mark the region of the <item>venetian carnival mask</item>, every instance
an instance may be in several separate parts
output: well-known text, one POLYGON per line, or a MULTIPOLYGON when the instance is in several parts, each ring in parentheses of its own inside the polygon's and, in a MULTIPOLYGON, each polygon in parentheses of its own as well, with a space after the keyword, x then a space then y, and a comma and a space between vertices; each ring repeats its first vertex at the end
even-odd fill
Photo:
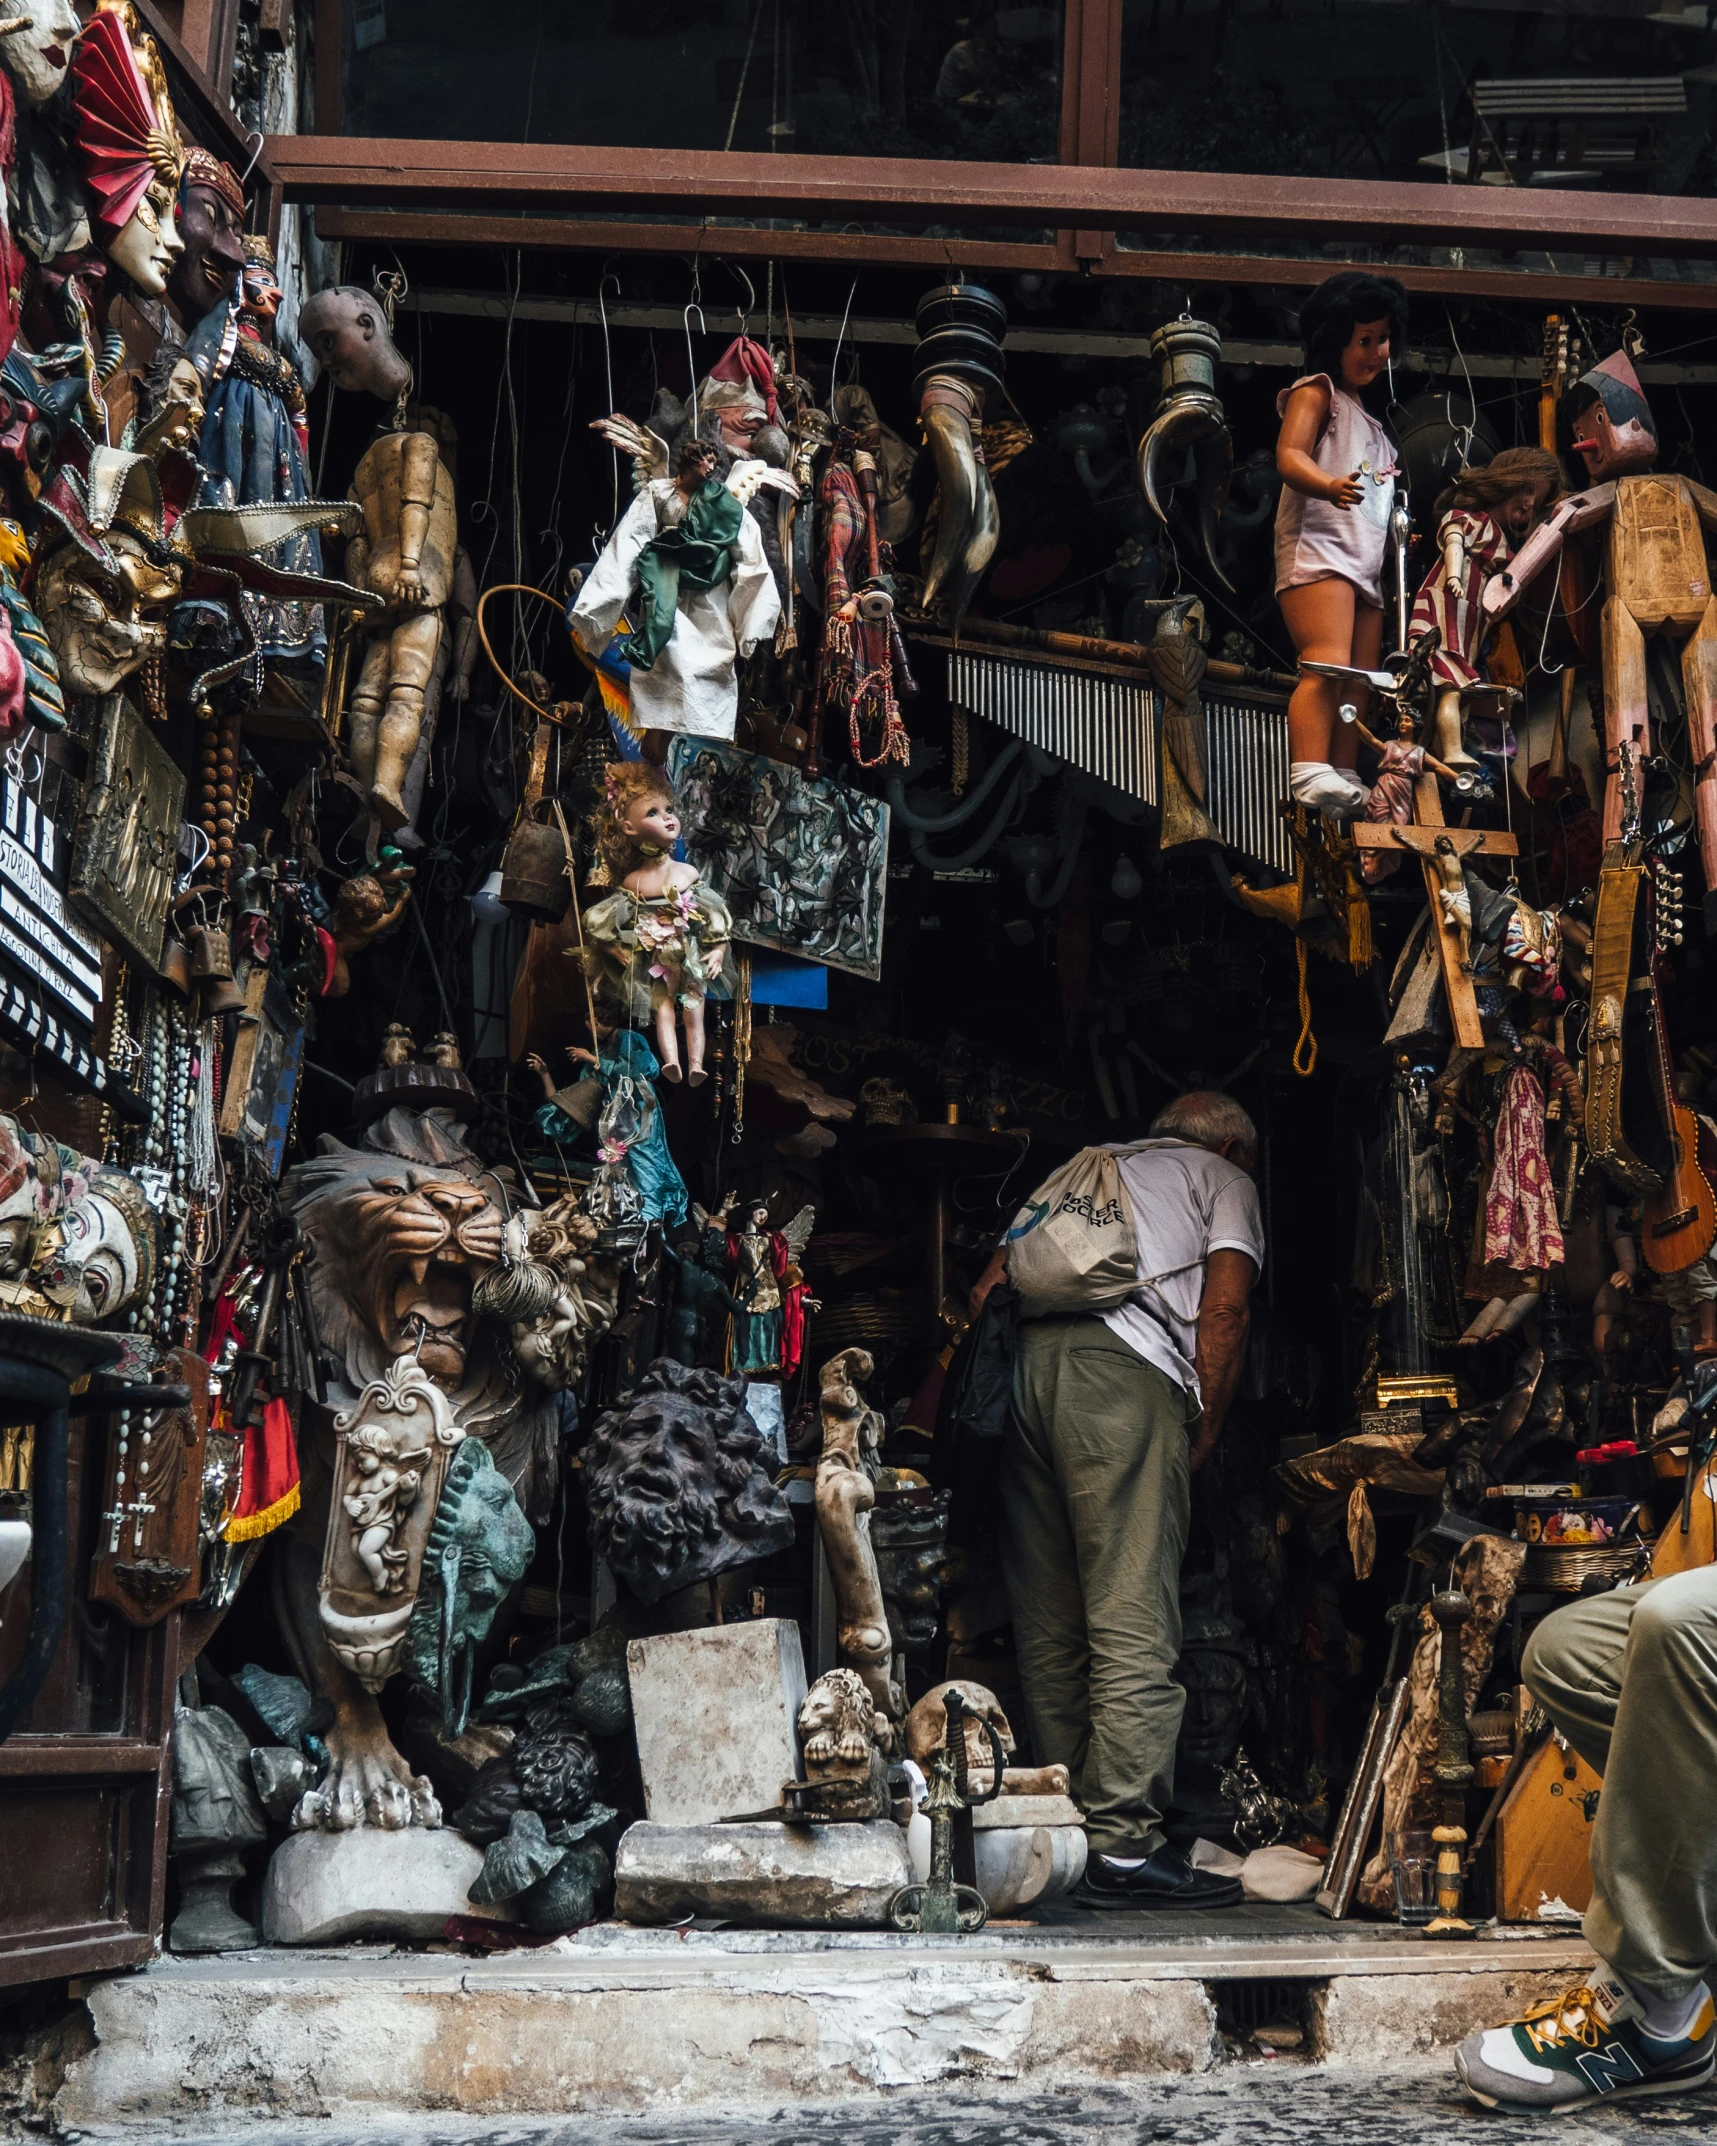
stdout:
POLYGON ((68 692, 98 697, 115 691, 121 681, 166 649, 166 620, 143 616, 145 612, 171 603, 178 591, 181 570, 155 565, 138 536, 120 527, 106 537, 106 565, 76 544, 64 544, 37 569, 36 604, 68 692))
POLYGON ((164 296, 176 261, 185 251, 184 243, 174 222, 171 190, 158 182, 145 191, 128 221, 105 244, 108 257, 129 276, 139 292, 148 297, 164 296))
POLYGON ((168 289, 183 321, 196 322, 234 296, 245 263, 243 190, 236 173, 205 150, 193 148, 188 154, 172 222, 180 243, 178 260, 172 266, 168 289))
POLYGON ((71 66, 72 52, 82 27, 70 0, 30 0, 22 25, 0 40, 0 61, 15 83, 24 102, 36 108, 43 105, 57 93, 71 66))
POLYGON ((68 1310, 75 1324, 100 1320, 120 1312, 137 1299, 145 1277, 139 1242, 124 1208, 95 1188, 85 1198, 70 1203, 58 1217, 60 1248, 41 1264, 40 1283, 45 1296, 68 1310))

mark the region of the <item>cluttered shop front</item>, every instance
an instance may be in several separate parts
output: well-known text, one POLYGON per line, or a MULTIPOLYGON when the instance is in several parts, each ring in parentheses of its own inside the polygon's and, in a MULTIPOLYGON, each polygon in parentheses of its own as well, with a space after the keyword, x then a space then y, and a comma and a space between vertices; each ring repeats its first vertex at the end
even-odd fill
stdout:
POLYGON ((774 0, 490 25, 449 6, 57 3, 0 43, 9 289, 0 342, 0 1969, 15 2034, 88 1996, 110 2045, 127 1989, 316 1966, 318 2003, 385 1958, 410 1974, 595 1962, 852 1942, 873 1962, 1135 1946, 1200 1997, 1204 2053, 1310 2050, 1323 2030, 1292 1989, 1342 1954, 1409 1973, 1576 1948, 1600 1783, 1530 1703, 1521 1650, 1559 1603, 1711 1558, 1717 1280, 1717 733, 1704 455, 1717 435, 1705 11, 1616 22, 1533 10, 924 6, 815 22, 774 0), (1026 1378, 1051 1324, 1126 1350, 1130 1318, 1181 1413, 1161 1492, 1093 1547, 1091 1438, 1026 1378), (1200 1238, 1169 1306, 1127 1170, 1166 1143, 1203 1159, 1240 1226, 1200 1238), (1103 1747, 1135 1701, 1157 1724, 1132 1855, 1103 1747), (1226 1374, 1198 1321, 1221 1258, 1244 1270, 1226 1374), (1310 83, 1318 24, 1376 70, 1363 98, 1310 83), (1036 1533, 1019 1516, 1026 1431, 1057 1456, 1036 1533), (1246 1952, 1220 1987, 1173 1946, 1246 1952), (1090 1863, 1167 1871, 1155 1895, 1090 1863))

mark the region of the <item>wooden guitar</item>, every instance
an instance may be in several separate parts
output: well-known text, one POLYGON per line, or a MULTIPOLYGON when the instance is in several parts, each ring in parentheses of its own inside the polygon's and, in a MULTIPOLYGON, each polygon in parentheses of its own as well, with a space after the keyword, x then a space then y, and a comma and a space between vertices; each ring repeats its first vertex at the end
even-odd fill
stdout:
POLYGON ((1713 1140, 1693 1110, 1679 1099, 1658 986, 1658 963, 1663 946, 1680 936, 1679 911, 1670 870, 1659 860, 1653 866, 1651 958, 1642 981, 1649 1011, 1652 1073, 1658 1111, 1671 1156, 1660 1187, 1644 1199, 1640 1249, 1654 1273, 1680 1273, 1704 1256, 1717 1240, 1717 1192, 1713 1188, 1713 1140))

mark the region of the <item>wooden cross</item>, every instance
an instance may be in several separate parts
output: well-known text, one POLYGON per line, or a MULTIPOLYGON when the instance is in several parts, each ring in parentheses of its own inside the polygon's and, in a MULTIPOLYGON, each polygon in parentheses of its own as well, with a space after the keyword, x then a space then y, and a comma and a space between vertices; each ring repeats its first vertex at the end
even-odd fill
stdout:
POLYGON ((1463 1047, 1482 1048, 1485 1040, 1472 982, 1469 942, 1458 922, 1446 914, 1438 895, 1463 884, 1462 862, 1468 855, 1518 856, 1518 842, 1511 833, 1445 826, 1437 776, 1426 772, 1415 783, 1413 824, 1405 825, 1354 822, 1351 832, 1360 850, 1411 850, 1419 856, 1431 909, 1431 927, 1437 944, 1455 1041, 1463 1047))

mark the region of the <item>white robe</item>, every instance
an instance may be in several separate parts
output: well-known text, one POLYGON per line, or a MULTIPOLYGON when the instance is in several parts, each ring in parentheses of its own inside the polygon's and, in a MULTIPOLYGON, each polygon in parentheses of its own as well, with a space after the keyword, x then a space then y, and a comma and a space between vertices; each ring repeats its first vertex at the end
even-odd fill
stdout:
MULTIPOLYGON (((728 741, 734 738, 738 704, 736 661, 776 631, 781 604, 755 519, 745 511, 733 548, 734 568, 726 582, 706 591, 681 586, 672 635, 651 669, 631 669, 631 716, 639 726, 728 741)), ((608 646, 622 613, 635 598, 637 560, 662 528, 679 523, 686 505, 671 479, 648 481, 618 525, 575 601, 570 618, 580 646, 593 658, 608 646)))

